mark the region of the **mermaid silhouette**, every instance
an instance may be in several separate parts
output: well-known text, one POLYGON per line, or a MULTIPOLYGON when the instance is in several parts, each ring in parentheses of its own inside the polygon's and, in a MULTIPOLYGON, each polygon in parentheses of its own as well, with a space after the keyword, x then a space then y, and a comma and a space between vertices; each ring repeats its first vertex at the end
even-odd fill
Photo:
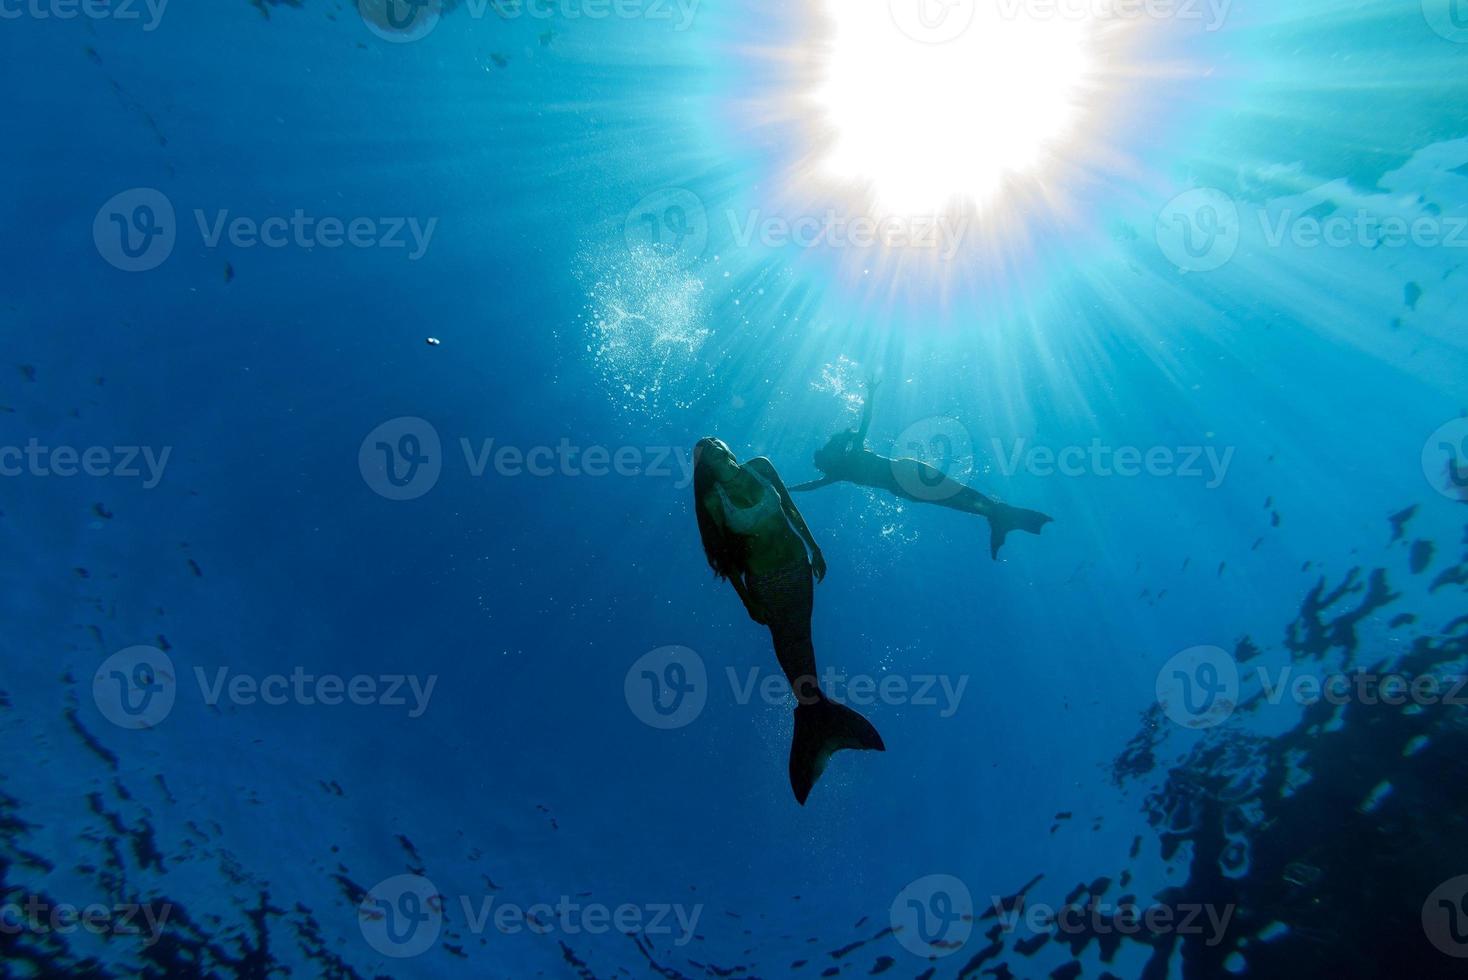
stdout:
POLYGON ((874 394, 879 382, 869 379, 859 428, 834 435, 825 446, 814 454, 813 461, 824 476, 819 479, 791 487, 791 492, 805 492, 840 482, 849 482, 891 493, 901 498, 921 503, 929 503, 985 517, 991 529, 991 558, 996 558, 1009 532, 1020 529, 1037 535, 1053 518, 1039 512, 1010 506, 957 482, 935 467, 916 459, 884 457, 866 448, 865 442, 872 418, 874 394))
POLYGON ((823 580, 827 569, 821 552, 773 465, 765 458, 752 459, 741 466, 726 443, 711 437, 700 440, 694 450, 695 511, 706 557, 716 576, 731 581, 752 620, 770 629, 778 661, 797 700, 789 763, 789 777, 796 799, 802 806, 833 752, 843 749, 886 750, 876 729, 856 711, 829 700, 819 688, 812 637, 813 581, 823 580))

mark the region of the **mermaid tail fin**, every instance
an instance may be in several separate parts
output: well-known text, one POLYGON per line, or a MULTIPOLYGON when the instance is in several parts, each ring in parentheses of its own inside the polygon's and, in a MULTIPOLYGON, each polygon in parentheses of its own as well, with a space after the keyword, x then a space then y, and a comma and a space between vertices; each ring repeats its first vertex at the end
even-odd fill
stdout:
POLYGON ((842 749, 885 751, 885 745, 875 727, 856 711, 826 699, 823 694, 818 700, 797 706, 795 710, 795 729, 790 752, 789 771, 792 788, 798 803, 804 805, 813 786, 824 770, 831 754, 842 749))
POLYGON ((986 515, 991 527, 991 558, 997 559, 997 555, 1010 531, 1019 530, 1039 535, 1044 525, 1054 519, 1037 511, 1014 507, 995 501, 992 508, 986 515))

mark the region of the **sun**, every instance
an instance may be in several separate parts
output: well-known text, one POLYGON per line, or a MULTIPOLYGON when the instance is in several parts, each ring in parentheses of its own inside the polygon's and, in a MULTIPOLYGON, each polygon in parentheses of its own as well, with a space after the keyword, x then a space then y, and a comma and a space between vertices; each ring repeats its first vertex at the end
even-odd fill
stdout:
POLYGON ((832 32, 810 94, 822 147, 819 169, 825 178, 865 185, 879 211, 891 214, 931 214, 959 204, 982 208, 1013 178, 1041 174, 1048 163, 1061 161, 1086 107, 1096 20, 1065 4, 1034 4, 1016 0, 819 0, 832 32))

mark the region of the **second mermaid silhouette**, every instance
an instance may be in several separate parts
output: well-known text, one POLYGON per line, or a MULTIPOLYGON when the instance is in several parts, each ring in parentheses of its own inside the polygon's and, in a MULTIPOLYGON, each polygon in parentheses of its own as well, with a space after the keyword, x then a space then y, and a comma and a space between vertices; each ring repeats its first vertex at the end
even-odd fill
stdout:
POLYGON ((849 482, 884 491, 914 502, 934 504, 987 518, 991 531, 991 557, 995 559, 1009 532, 1016 530, 1037 534, 1054 519, 1040 512, 1010 506, 957 482, 935 467, 917 459, 884 457, 867 448, 865 442, 872 418, 874 396, 878 381, 869 380, 859 428, 834 435, 825 446, 814 454, 814 464, 824 474, 822 478, 789 488, 791 492, 809 491, 840 482, 849 482))

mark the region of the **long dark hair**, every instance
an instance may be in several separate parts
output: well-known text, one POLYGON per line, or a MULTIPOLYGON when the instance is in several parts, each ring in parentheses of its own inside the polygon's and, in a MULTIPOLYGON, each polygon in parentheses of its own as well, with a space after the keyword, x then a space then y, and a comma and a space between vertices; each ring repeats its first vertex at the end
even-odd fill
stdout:
POLYGON ((746 538, 729 531, 714 520, 705 507, 704 500, 714 491, 715 479, 710 466, 703 458, 703 452, 707 447, 732 454, 727 445, 714 437, 704 437, 694 447, 694 470, 693 487, 695 499, 695 511, 705 556, 716 577, 723 579, 743 574, 747 565, 748 547, 746 538))

